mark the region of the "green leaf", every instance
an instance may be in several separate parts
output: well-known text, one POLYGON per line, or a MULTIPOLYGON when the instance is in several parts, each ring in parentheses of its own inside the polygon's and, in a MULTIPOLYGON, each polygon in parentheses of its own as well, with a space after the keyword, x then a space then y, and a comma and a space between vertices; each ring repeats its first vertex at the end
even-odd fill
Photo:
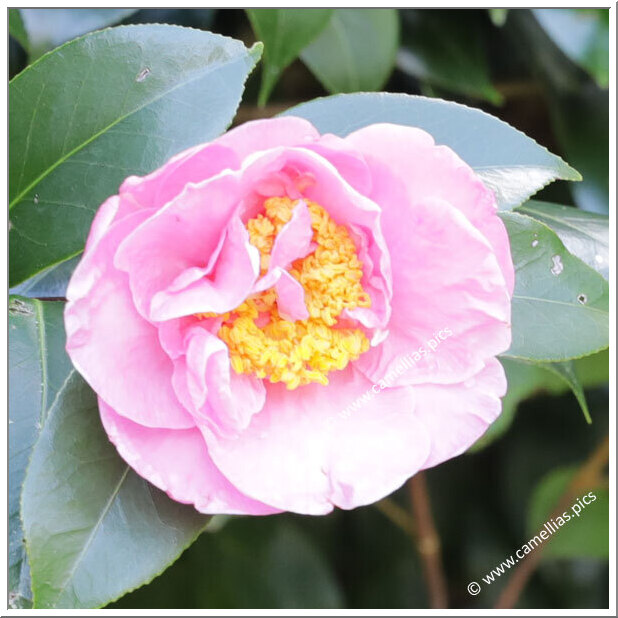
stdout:
POLYGON ((30 59, 35 60, 48 51, 78 36, 116 24, 136 12, 137 9, 75 9, 59 8, 49 9, 21 9, 30 40, 30 59))
POLYGON ((609 291, 607 281, 598 273, 567 251, 557 235, 546 225, 527 216, 516 213, 501 213, 509 235, 516 274, 515 288, 512 303, 512 344, 506 356, 538 361, 557 362, 573 359, 597 352, 608 346, 609 291))
POLYGON ((215 137, 227 127, 234 115, 243 90, 244 81, 260 55, 260 45, 249 51, 238 41, 198 30, 162 25, 124 26, 95 33, 69 43, 45 56, 18 75, 9 85, 10 152, 9 167, 10 229, 10 285, 14 286, 44 269, 75 256, 81 251, 95 211, 106 198, 117 191, 120 183, 130 174, 145 174, 158 167, 180 150, 215 137))
POLYGON ((381 90, 394 68, 399 41, 399 18, 396 9, 336 9, 327 26, 316 40, 301 53, 302 60, 327 90, 332 93, 381 90))
POLYGON ((557 47, 574 62, 591 74, 600 86, 607 88, 609 83, 609 9, 533 9, 534 16, 557 47))
POLYGON ((332 9, 284 9, 275 8, 273 9, 245 9, 250 21, 256 37, 264 43, 264 52, 261 87, 258 100, 260 105, 265 105, 275 85, 284 69, 297 58, 302 50, 313 41, 326 26, 333 13, 332 9))
POLYGON ((502 96, 491 84, 480 16, 473 11, 465 10, 436 10, 419 9, 403 11, 403 43, 397 55, 397 66, 401 71, 435 87, 498 104, 502 103, 502 96))
POLYGON ((30 456, 55 396, 73 367, 64 349, 65 339, 63 320, 63 302, 43 302, 12 296, 9 302, 9 417, 8 425, 9 441, 9 602, 12 607, 27 607, 31 605, 30 574, 25 550, 20 513, 20 495, 30 456))
POLYGON ((9 34, 16 39, 26 52, 29 50, 29 44, 28 35, 26 31, 20 9, 14 8, 8 8, 8 24, 9 34))
POLYGON ((202 531, 209 519, 189 506, 174 501, 133 472, 119 456, 100 425, 96 396, 76 372, 72 372, 58 394, 32 455, 22 492, 22 515, 30 564, 35 608, 96 608, 151 580, 170 564, 202 531))
POLYGON ((591 424, 592 421, 583 389, 582 385, 576 372, 574 360, 557 363, 544 363, 542 366, 559 377, 569 386, 576 398, 580 406, 587 423, 591 424))
POLYGON ((517 212, 528 215, 544 223, 556 233, 569 252, 576 256, 603 275, 605 279, 609 279, 609 217, 587 212, 572 207, 531 200, 517 208, 517 212))
POLYGON ((303 117, 311 121, 323 134, 328 132, 343 136, 370 124, 384 122, 420 127, 432 134, 437 143, 447 145, 469 164, 495 194, 501 209, 507 210, 518 206, 539 190, 556 179, 577 180, 581 178, 577 171, 519 131, 494 117, 479 110, 455 103, 411 95, 384 93, 361 93, 322 98, 292 108, 283 114, 303 117))
POLYGON ((576 371, 580 381, 584 388, 593 388, 608 384, 609 379, 609 350, 606 349, 598 353, 574 361, 576 371))
POLYGON ((498 27, 502 27, 506 22, 508 15, 509 8, 488 8, 490 18, 493 24, 498 27))
MULTIPOLYGON (((607 558, 609 554, 609 490, 605 487, 590 487, 573 497, 572 501, 563 513, 569 515, 569 519, 552 535, 543 553, 543 559, 558 558, 578 558, 582 557, 607 558), (584 508, 577 502, 585 496, 590 505, 583 504, 584 508), (579 516, 570 508, 576 503, 580 508, 579 516), (594 502, 588 491, 595 497, 594 502)), ((578 470, 571 467, 561 467, 552 471, 541 480, 532 493, 529 509, 527 530, 531 537, 537 535, 552 515, 561 498, 578 470)))

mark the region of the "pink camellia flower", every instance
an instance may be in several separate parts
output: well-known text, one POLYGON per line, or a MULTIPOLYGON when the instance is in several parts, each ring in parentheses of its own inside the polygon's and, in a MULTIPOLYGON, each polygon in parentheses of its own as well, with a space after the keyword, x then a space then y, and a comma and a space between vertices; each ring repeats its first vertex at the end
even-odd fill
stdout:
POLYGON ((344 138, 319 134, 310 123, 297 117, 250 122, 211 142, 185 151, 148 176, 127 178, 116 194, 99 207, 82 259, 70 282, 66 312, 67 350, 76 368, 96 391, 103 425, 122 457, 145 478, 180 502, 190 503, 204 513, 269 514, 285 510, 308 514, 326 514, 336 506, 347 509, 380 500, 421 469, 433 466, 466 450, 499 414, 507 382, 496 356, 510 346, 510 301, 514 275, 506 230, 497 215, 494 196, 460 158, 420 129, 375 123, 344 138))

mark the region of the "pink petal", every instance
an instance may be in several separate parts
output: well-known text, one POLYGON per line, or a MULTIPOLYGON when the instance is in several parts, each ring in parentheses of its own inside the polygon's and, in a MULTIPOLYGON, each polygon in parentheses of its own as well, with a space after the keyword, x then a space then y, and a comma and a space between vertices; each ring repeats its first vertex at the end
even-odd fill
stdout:
POLYGON ((67 351, 74 365, 96 392, 120 414, 147 426, 181 428, 194 426, 194 420, 178 401, 171 384, 173 363, 160 346, 156 328, 143 319, 135 309, 125 274, 116 270, 112 264, 114 253, 120 241, 149 214, 146 210, 128 216, 112 226, 105 236, 87 252, 75 271, 67 291, 68 302, 65 311, 65 323, 67 334, 67 351))
POLYGON ((371 391, 372 384, 350 366, 347 370, 331 373, 329 386, 314 384, 290 391, 281 385, 268 385, 265 408, 253 417, 248 428, 237 438, 225 439, 202 427, 213 460, 226 477, 241 491, 278 508, 306 514, 324 514, 330 512, 334 505, 347 509, 373 502, 392 492, 423 465, 429 453, 429 443, 426 431, 414 414, 413 390, 409 388, 390 389, 377 393, 371 391), (363 395, 368 400, 359 403, 363 395), (356 402, 356 408, 349 409, 356 402))
POLYGON ((258 293, 268 289, 274 286, 276 291, 277 297, 276 301, 279 314, 285 319, 291 321, 304 320, 309 318, 309 313, 305 301, 305 294, 304 289, 300 283, 288 272, 279 267, 277 267, 271 270, 258 281, 253 288, 252 293, 258 293))
POLYGON ((241 161, 251 154, 277 147, 294 146, 311 143, 319 139, 320 135, 309 121, 297 117, 288 116, 279 118, 263 119, 244 123, 221 136, 216 142, 221 145, 233 150, 241 161))
POLYGON ((240 198, 240 184, 234 173, 227 173, 199 185, 188 185, 180 195, 127 236, 121 244, 115 258, 116 267, 128 273, 130 285, 137 308, 144 317, 150 318, 151 302, 155 294, 163 291, 174 283, 179 275, 189 269, 207 267, 213 253, 220 247, 221 237, 237 209, 240 198))
MULTIPOLYGON (((210 273, 182 288, 179 284, 179 278, 176 278, 168 288, 156 293, 152 299, 150 309, 150 318, 156 321, 163 321, 198 313, 223 313, 235 309, 247 298, 259 274, 260 258, 258 249, 250 244, 247 230, 238 217, 233 217, 227 228, 224 242, 210 273)), ((187 270, 195 272, 195 268, 187 270)))
POLYGON ((424 382, 441 383, 461 382, 479 371, 488 359, 508 349, 510 342, 510 299, 502 273, 489 243, 457 209, 440 199, 429 199, 409 205, 398 199, 397 182, 382 179, 389 184, 383 188, 395 201, 384 217, 383 226, 393 256, 398 256, 393 275, 392 317, 388 325, 389 334, 385 341, 361 356, 355 364, 373 381, 385 380, 392 385, 416 384, 424 382), (409 365, 404 372, 398 372, 405 361, 409 365))
POLYGON ((227 513, 234 514, 266 515, 278 512, 276 509, 253 500, 239 492, 221 473, 213 463, 201 434, 198 429, 156 429, 144 427, 129 420, 118 414, 100 398, 99 405, 102 422, 108 435, 125 461, 140 475, 168 494, 173 499, 179 502, 193 504, 198 511, 207 514, 227 513))
POLYGON ((502 405, 500 399, 506 392, 507 384, 503 369, 498 359, 490 359, 480 372, 463 383, 448 385, 440 385, 424 384, 415 388, 416 403, 415 414, 424 425, 431 438, 431 450, 423 468, 429 468, 464 452, 481 437, 500 414, 502 405))
MULTIPOLYGON (((421 129, 384 123, 371 125, 352 133, 345 138, 350 145, 363 153, 375 176, 375 163, 380 162, 405 183, 409 204, 429 198, 440 198, 458 208, 489 241, 496 255, 511 295, 514 283, 514 273, 507 234, 504 225, 496 215, 496 204, 494 195, 476 176, 470 167, 447 146, 436 146, 432 137, 421 129)), ((392 204, 379 200, 375 187, 369 195, 387 211, 392 204)))
POLYGON ((272 249, 269 270, 276 267, 287 268, 297 259, 306 257, 312 250, 312 242, 313 233, 311 216, 305 202, 302 200, 294 207, 291 219, 285 224, 277 235, 272 249))
POLYGON ((231 368, 228 349, 225 343, 198 324, 188 330, 185 338, 186 344, 186 354, 175 362, 173 382, 178 397, 197 420, 205 423, 218 434, 234 436, 248 425, 252 416, 263 408, 266 394, 263 382, 254 376, 236 374, 231 368))
POLYGON ((222 146, 216 141, 198 145, 180 153, 152 173, 143 177, 131 176, 124 181, 120 188, 120 195, 126 194, 130 195, 145 208, 158 209, 162 207, 182 192, 187 184, 199 183, 212 177, 227 169, 238 169, 241 161, 231 149, 222 146))

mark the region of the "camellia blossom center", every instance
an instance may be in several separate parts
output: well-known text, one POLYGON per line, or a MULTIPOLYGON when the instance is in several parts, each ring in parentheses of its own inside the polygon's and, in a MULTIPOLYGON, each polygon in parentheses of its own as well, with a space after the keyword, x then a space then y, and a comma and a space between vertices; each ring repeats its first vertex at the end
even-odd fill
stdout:
MULTIPOLYGON (((328 384, 327 374, 333 370, 341 370, 369 349, 369 341, 363 330, 352 320, 342 315, 343 310, 371 306, 370 296, 361 285, 363 272, 355 244, 346 226, 335 223, 322 206, 304 199, 311 217, 312 239, 315 248, 308 256, 294 260, 287 272, 303 286, 309 318, 295 321, 285 319, 278 309, 276 289, 271 288, 252 295, 236 309, 220 316, 223 320, 217 335, 228 345, 231 365, 237 373, 253 374, 274 383, 283 382, 289 390, 313 382, 328 384)), ((278 234, 289 221, 298 202, 286 197, 272 197, 264 201, 264 211, 247 222, 250 242, 260 251, 261 276, 268 271, 273 248, 278 234)), ((198 317, 216 317, 212 314, 203 314, 198 317)))

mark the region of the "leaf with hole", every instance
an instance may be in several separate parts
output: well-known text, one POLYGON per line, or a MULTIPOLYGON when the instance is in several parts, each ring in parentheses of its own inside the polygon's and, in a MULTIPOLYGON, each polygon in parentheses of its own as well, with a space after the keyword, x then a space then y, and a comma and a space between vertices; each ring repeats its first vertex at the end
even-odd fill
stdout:
POLYGON ((568 250, 587 264, 602 274, 605 279, 609 279, 609 218, 604 216, 561 205, 531 200, 517 208, 517 212, 528 215, 550 227, 558 236, 568 250))
POLYGON ((9 88, 10 155, 9 160, 9 241, 10 285, 14 286, 43 270, 78 254, 82 249, 95 211, 106 198, 116 192, 121 182, 129 175, 149 173, 184 148, 212 139, 223 132, 233 118, 242 94, 245 80, 260 55, 260 45, 249 50, 239 41, 197 30, 165 25, 125 26, 94 33, 66 44, 33 64, 11 81, 9 88))
POLYGON ((609 295, 608 282, 598 273, 568 251, 555 233, 543 223, 524 215, 516 213, 500 213, 509 234, 512 257, 516 272, 514 292, 512 302, 512 344, 505 356, 537 361, 559 362, 592 354, 606 348, 609 343, 609 295))
POLYGON ((31 604, 30 575, 23 537, 20 513, 21 490, 32 450, 38 438, 56 394, 72 369, 72 365, 65 351, 65 338, 63 318, 64 302, 45 302, 12 296, 9 300, 8 318, 9 360, 9 418, 8 422, 9 456, 9 602, 12 607, 27 607, 31 604))

